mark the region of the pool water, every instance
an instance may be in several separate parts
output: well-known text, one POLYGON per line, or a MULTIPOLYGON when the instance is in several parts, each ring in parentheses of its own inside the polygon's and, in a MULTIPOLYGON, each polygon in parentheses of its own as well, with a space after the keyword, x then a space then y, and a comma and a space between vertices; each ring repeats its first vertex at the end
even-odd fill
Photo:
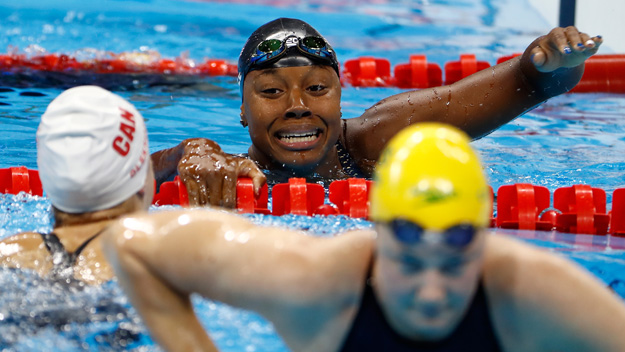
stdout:
MULTIPOLYGON (((109 51, 116 53, 155 50, 164 58, 182 57, 200 61, 206 58, 226 59, 234 63, 247 36, 258 26, 279 16, 302 18, 312 24, 332 43, 342 61, 367 55, 389 59, 392 65, 407 62, 410 54, 427 54, 428 60, 442 65, 464 53, 475 53, 478 59, 493 63, 501 56, 521 51, 536 37, 547 32, 546 22, 523 0, 436 0, 424 1, 380 0, 335 2, 331 0, 222 1, 145 0, 86 2, 75 0, 0 1, 0 47, 30 55, 45 52, 70 54, 82 58, 97 57, 109 51)), ((551 189, 583 183, 606 190, 610 209, 612 190, 625 186, 625 130, 622 119, 625 114, 625 96, 614 94, 568 94, 551 100, 473 144, 481 153, 492 187, 521 182, 546 186, 551 189)), ((159 351, 116 283, 70 292, 35 278, 29 273, 1 270, 0 275, 0 350, 12 351, 55 350, 118 350, 159 351)), ((235 77, 212 77, 151 84, 141 81, 108 81, 109 87, 135 104, 147 120, 151 152, 172 146, 189 137, 205 137, 217 140, 228 153, 246 152, 251 140, 239 123, 240 96, 235 77)), ((35 133, 39 119, 49 102, 64 89, 36 76, 17 80, 14 74, 0 72, 0 168, 22 165, 36 169, 35 133)), ((520 231, 501 231, 564 255, 590 270, 621 297, 625 297, 625 244, 619 238, 520 231)), ((196 297, 193 302, 201 319, 222 351, 287 351, 270 324, 254 314, 196 297)), ((0 195, 0 239, 24 231, 50 231, 48 199, 23 195, 0 195)), ((367 221, 342 217, 314 217, 249 215, 251 221, 308 230, 311 234, 327 236, 349 229, 371 226, 367 221)), ((402 91, 394 88, 372 88, 358 89, 347 86, 343 91, 342 108, 344 118, 357 116, 380 99, 402 91)))

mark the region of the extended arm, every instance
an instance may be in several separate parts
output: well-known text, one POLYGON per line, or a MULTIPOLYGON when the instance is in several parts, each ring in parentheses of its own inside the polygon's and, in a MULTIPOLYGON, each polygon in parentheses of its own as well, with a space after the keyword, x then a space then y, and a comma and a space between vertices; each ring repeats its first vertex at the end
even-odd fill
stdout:
POLYGON ((536 39, 525 51, 523 55, 476 73, 451 85, 402 93, 383 100, 364 113, 361 117, 347 120, 346 143, 352 156, 357 160, 377 160, 383 147, 398 131, 411 124, 426 121, 436 121, 451 124, 464 130, 473 138, 480 138, 551 97, 566 92, 575 86, 581 78, 585 60, 596 52, 602 40, 596 37, 591 40, 586 34, 580 33, 573 27, 553 29, 548 35, 536 39))
POLYGON ((488 295, 491 300, 497 329, 507 350, 514 351, 625 351, 625 340, 622 335, 622 328, 625 324, 625 302, 591 274, 574 263, 551 253, 505 238, 492 238, 490 254, 486 256, 485 275, 488 295))
POLYGON ((221 211, 196 210, 184 212, 164 212, 122 220, 109 230, 105 239, 106 252, 118 275, 120 283, 143 318, 156 340, 168 350, 181 350, 180 341, 188 342, 190 350, 212 346, 193 312, 188 295, 195 292, 208 298, 246 309, 254 310, 272 321, 287 343, 296 346, 306 345, 306 339, 312 339, 346 300, 338 298, 350 293, 358 297, 360 282, 366 270, 366 261, 373 238, 365 233, 326 239, 313 237, 284 229, 255 226, 243 218, 221 211), (335 265, 339 257, 342 265, 335 265), (300 319, 303 313, 308 319, 300 319), (358 247, 352 241, 359 241, 358 247))

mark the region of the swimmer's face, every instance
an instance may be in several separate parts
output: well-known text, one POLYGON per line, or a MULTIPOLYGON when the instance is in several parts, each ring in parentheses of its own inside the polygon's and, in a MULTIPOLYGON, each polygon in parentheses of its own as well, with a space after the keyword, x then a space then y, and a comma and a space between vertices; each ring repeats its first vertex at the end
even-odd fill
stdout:
POLYGON ((386 318, 396 331, 407 338, 422 340, 440 340, 451 334, 463 317, 472 299, 477 286, 481 269, 482 256, 485 238, 484 233, 479 233, 463 251, 450 248, 445 243, 420 243, 412 245, 404 245, 396 239, 387 225, 377 224, 378 235, 377 254, 374 275, 375 292, 382 306, 386 318))
POLYGON ((340 133, 341 121, 340 107, 341 89, 339 78, 334 70, 329 66, 305 66, 301 67, 274 68, 252 71, 245 77, 243 96, 243 103, 241 107, 242 119, 248 126, 251 139, 253 144, 250 148, 250 156, 262 164, 297 170, 313 171, 328 158, 330 151, 336 143, 340 133))

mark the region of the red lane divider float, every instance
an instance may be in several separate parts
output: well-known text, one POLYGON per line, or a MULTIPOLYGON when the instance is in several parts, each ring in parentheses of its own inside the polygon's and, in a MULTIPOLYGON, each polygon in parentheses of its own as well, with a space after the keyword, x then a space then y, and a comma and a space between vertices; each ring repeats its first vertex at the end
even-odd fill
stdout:
POLYGON ((593 188, 587 185, 575 185, 570 187, 562 188, 557 189, 554 193, 554 207, 562 212, 556 219, 556 230, 563 232, 603 235, 607 234, 610 218, 606 211, 606 195, 604 190, 597 188, 593 188))
POLYGON ((331 183, 329 187, 329 200, 338 207, 338 213, 348 216, 358 218, 368 218, 369 200, 369 192, 373 181, 357 178, 351 178, 346 180, 338 180, 331 183))
POLYGON ((610 233, 613 235, 618 236, 625 237, 625 188, 619 188, 614 191, 613 196, 613 203, 611 212, 610 233))
POLYGON ((625 93, 625 54, 620 54, 616 55, 596 55, 588 59, 586 63, 584 73, 581 80, 572 90, 572 92, 594 92, 617 93, 625 93))
POLYGON ((543 230, 548 231, 553 229, 554 225, 550 220, 545 220, 538 217, 549 207, 550 201, 550 195, 549 190, 545 187, 520 183, 522 184, 508 185, 501 186, 498 191, 496 223, 497 227, 514 229, 533 230, 543 230))
POLYGON ((173 181, 162 182, 158 193, 155 192, 152 204, 160 206, 165 205, 175 205, 188 206, 189 204, 187 189, 181 179, 177 175, 173 181))
POLYGON ((389 61, 385 59, 369 57, 360 57, 362 58, 348 60, 345 62, 343 74, 345 79, 354 87, 386 87, 393 86, 393 82, 391 74, 391 66, 389 61))
POLYGON ((260 194, 256 198, 253 182, 251 178, 239 178, 237 182, 237 187, 236 191, 237 197, 237 209, 239 213, 248 213, 271 214, 271 212, 268 208, 268 187, 266 183, 261 187, 260 194))
POLYGON ((428 63, 425 55, 411 55, 408 64, 398 64, 395 68, 394 72, 395 80, 395 85, 399 88, 425 88, 441 86, 442 84, 442 71, 439 65, 432 63, 428 63))
MULTIPOLYGON (((616 189, 613 194, 612 209, 608 214, 606 207, 606 194, 604 190, 586 185, 576 185, 556 189, 553 194, 553 207, 550 207, 550 192, 546 187, 521 183, 501 186, 497 192, 497 217, 492 217, 491 226, 511 229, 553 231, 604 236, 609 233, 615 236, 625 237, 625 188, 616 189)), ((325 189, 321 184, 308 183, 302 178, 291 178, 288 183, 274 185, 272 189, 272 206, 270 211, 268 205, 268 188, 265 184, 261 189, 259 195, 255 195, 252 180, 248 178, 240 178, 237 183, 237 210, 241 213, 271 214, 278 216, 287 214, 304 215, 344 215, 352 217, 368 219, 369 203, 369 192, 374 182, 368 180, 355 178, 330 182, 328 190, 328 199, 330 203, 325 203, 325 189)), ((43 192, 37 171, 20 166, 0 170, 0 193, 16 194, 20 192, 41 196, 43 192)), ((189 205, 187 190, 181 179, 177 177, 172 181, 162 183, 159 192, 155 194, 153 204, 158 205, 189 205)), ((495 194, 490 187, 490 195, 494 198, 495 194)))
POLYGON ((0 169, 0 193, 16 194, 23 192, 33 195, 42 196, 43 192, 38 170, 30 170, 23 166, 18 167, 13 167, 4 169, 0 169))
POLYGON ((491 65, 485 61, 477 61, 475 54, 461 54, 459 61, 455 61, 449 62, 445 64, 445 84, 448 85, 458 81, 470 75, 487 68, 491 65))
MULTIPOLYGON (((143 74, 201 76, 237 76, 237 66, 225 60, 215 59, 208 59, 197 61, 184 57, 173 58, 161 58, 159 53, 154 51, 107 53, 98 53, 99 57, 82 60, 63 54, 0 54, 0 71, 18 73, 30 71, 57 72, 71 74, 89 73, 100 74, 143 74)), ((392 74, 390 61, 382 58, 364 57, 347 60, 343 67, 342 81, 357 87, 397 87, 405 89, 434 87, 453 83, 471 74, 490 67, 489 62, 477 60, 475 54, 460 54, 460 60, 444 63, 444 82, 442 71, 438 64, 427 62, 426 55, 410 55, 409 62, 396 65, 392 74)), ((570 91, 574 92, 592 92, 625 93, 625 54, 594 55, 586 61, 585 71, 579 84, 570 91)), ((516 53, 498 58, 497 65, 521 54, 516 53)))
POLYGON ((287 214, 302 215, 314 215, 314 211, 318 208, 323 205, 325 196, 324 187, 319 184, 309 183, 303 178, 290 178, 288 183, 284 184, 277 184, 272 187, 272 214, 278 216, 287 214))

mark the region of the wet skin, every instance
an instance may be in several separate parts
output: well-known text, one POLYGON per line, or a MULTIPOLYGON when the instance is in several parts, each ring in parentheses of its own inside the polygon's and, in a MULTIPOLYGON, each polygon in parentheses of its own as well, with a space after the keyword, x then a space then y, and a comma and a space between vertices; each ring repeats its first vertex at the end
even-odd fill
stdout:
POLYGON ((243 123, 247 124, 253 144, 249 149, 249 156, 263 168, 269 169, 285 167, 295 174, 305 175, 314 172, 326 175, 331 175, 341 169, 335 146, 341 132, 341 114, 340 109, 341 87, 339 79, 335 71, 330 66, 305 66, 253 71, 246 76, 243 102, 241 106, 241 116, 243 123))
POLYGON ((447 336, 457 327, 469 306, 476 290, 482 266, 482 255, 484 251, 484 234, 478 235, 464 251, 453 250, 441 243, 421 243, 409 246, 397 241, 386 225, 377 224, 378 239, 374 272, 374 289, 387 320, 394 329, 406 338, 421 340, 440 340, 447 336))
POLYGON ((158 185, 179 173, 187 188, 191 205, 213 204, 233 208, 236 203, 236 180, 240 177, 252 177, 257 195, 266 178, 261 169, 272 170, 272 176, 320 177, 329 179, 346 178, 349 174, 341 167, 335 145, 339 138, 351 159, 365 176, 370 176, 386 142, 404 127, 418 122, 435 121, 451 124, 462 129, 475 139, 482 137, 549 98, 565 92, 577 84, 582 75, 584 61, 597 52, 602 42, 601 37, 591 37, 573 27, 555 29, 531 43, 521 56, 479 72, 448 86, 403 92, 382 100, 358 117, 341 120, 340 104, 341 88, 338 76, 330 66, 289 67, 252 71, 246 75, 241 108, 241 122, 248 127, 253 144, 249 149, 249 159, 226 153, 214 142, 203 138, 189 138, 173 148, 152 154, 158 185))

